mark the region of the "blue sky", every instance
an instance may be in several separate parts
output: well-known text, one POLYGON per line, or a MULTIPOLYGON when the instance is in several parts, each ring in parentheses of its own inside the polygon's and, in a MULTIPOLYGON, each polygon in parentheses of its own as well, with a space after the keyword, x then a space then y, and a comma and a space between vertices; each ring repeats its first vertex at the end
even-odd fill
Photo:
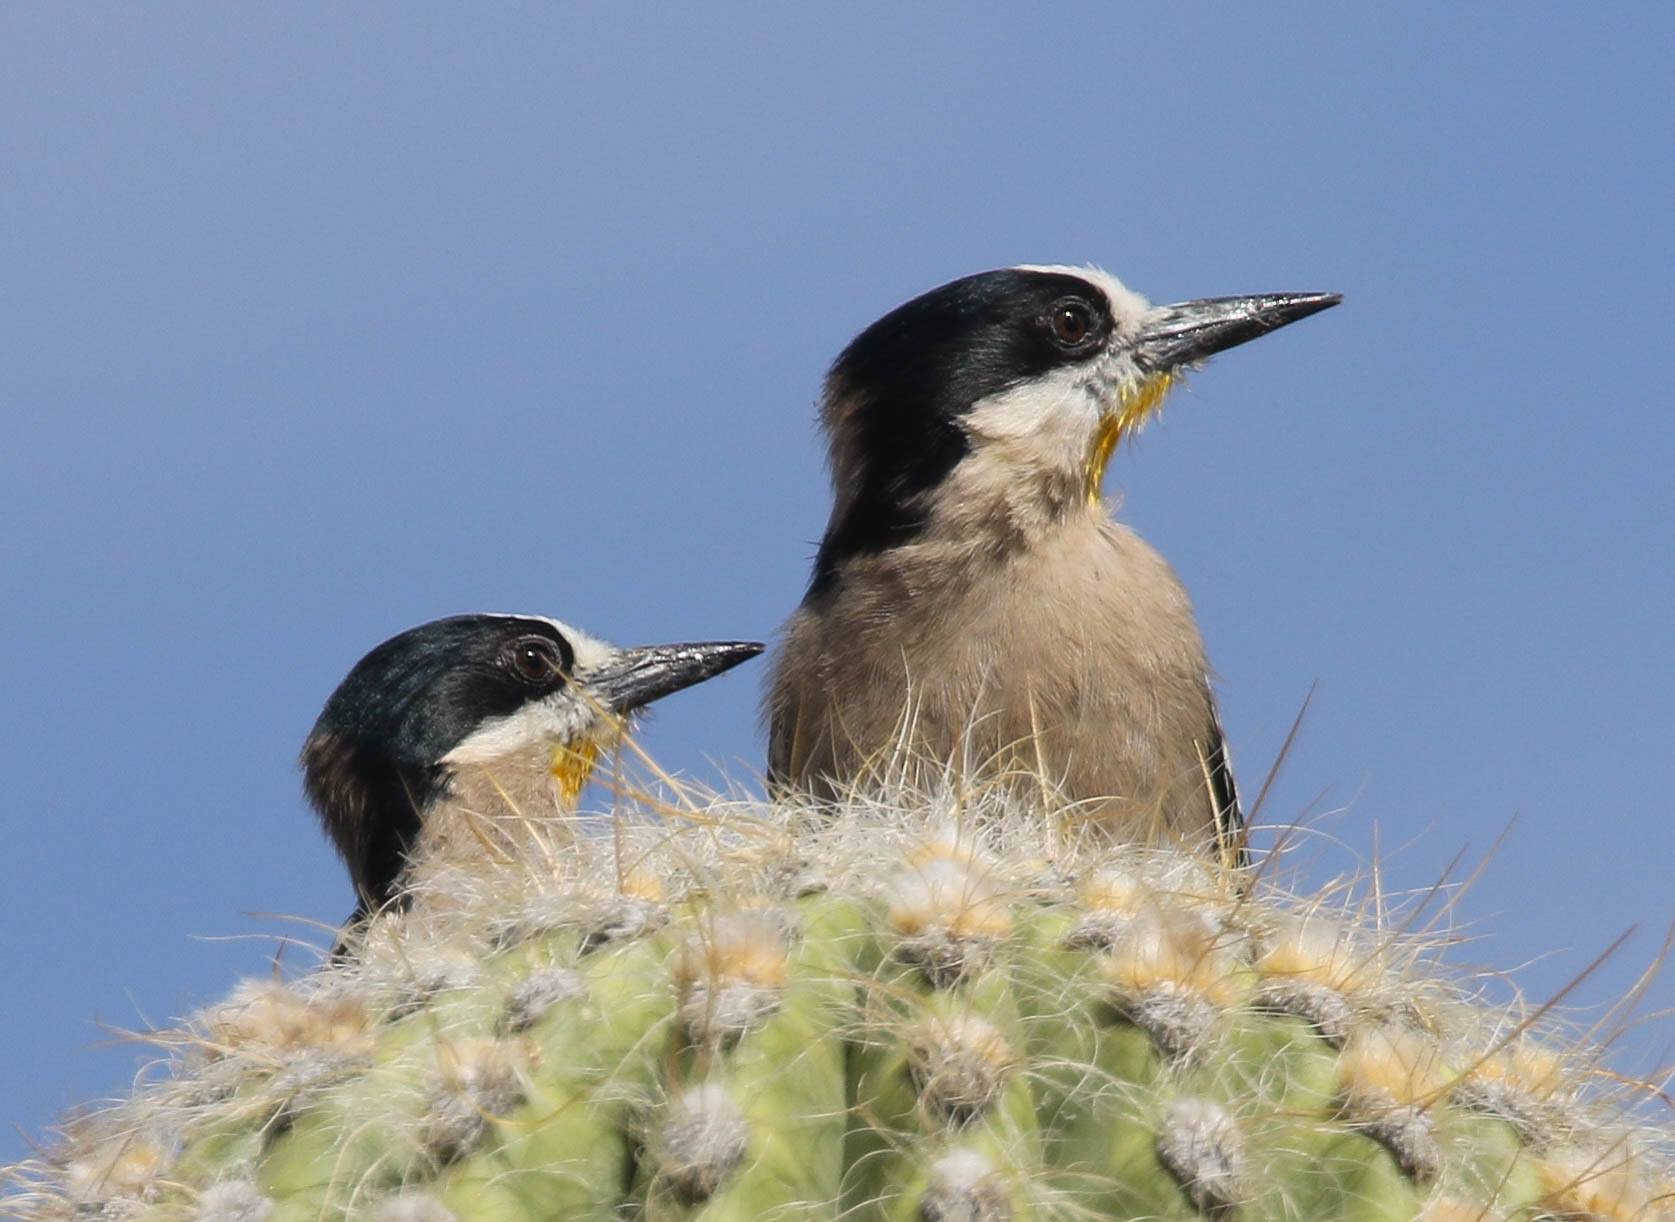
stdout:
MULTIPOLYGON (((346 882, 300 800, 294 755, 321 702, 351 663, 385 635, 434 616, 479 608, 550 613, 621 641, 770 634, 799 596, 827 501, 812 404, 826 363, 855 331, 895 303, 958 274, 1018 262, 1098 262, 1157 300, 1268 290, 1340 290, 1345 306, 1214 362, 1112 470, 1125 515, 1172 559, 1196 596, 1247 791, 1255 787, 1312 684, 1316 703, 1264 817, 1328 810, 1288 868, 1311 884, 1361 868, 1378 845, 1389 891, 1429 886, 1457 855, 1500 850, 1455 910, 1458 963, 1510 968, 1538 999, 1556 992, 1629 926, 1642 931, 1571 999, 1598 1006, 1628 987, 1675 918, 1669 779, 1675 724, 1675 431, 1668 281, 1675 263, 1675 11, 1665 7, 1077 7, 1022 21, 1008 6, 744 6, 696 10, 352 6, 4 6, 0 19, 0 768, 5 773, 0 1120, 37 1133, 66 1106, 125 1088, 137 1055, 106 1036, 185 1012, 267 965, 281 912, 333 923, 352 906, 346 882)), ((703 776, 757 765, 756 665, 666 704, 644 736, 654 755, 703 776)), ((1645 1071, 1673 1042, 1667 1019, 1626 1036, 1617 1064, 1645 1071)), ((1669 978, 1651 987, 1647 1010, 1675 1006, 1669 978)), ((0 1162, 28 1148, 5 1128, 0 1162)))

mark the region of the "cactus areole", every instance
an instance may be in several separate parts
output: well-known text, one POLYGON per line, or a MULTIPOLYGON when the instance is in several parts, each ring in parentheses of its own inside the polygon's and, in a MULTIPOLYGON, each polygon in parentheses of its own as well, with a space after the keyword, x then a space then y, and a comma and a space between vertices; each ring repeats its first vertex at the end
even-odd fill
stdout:
POLYGON ((1672 1217, 1667 1131, 1648 1124, 1632 1098, 1589 1086, 1587 1052, 1532 1032, 1429 959, 1419 941, 1391 937, 1338 902, 1290 897, 1259 876, 1253 886, 1190 854, 1109 844, 1016 799, 917 793, 853 799, 840 811, 717 799, 666 818, 621 811, 605 836, 564 828, 551 853, 432 878, 405 910, 372 920, 344 958, 292 979, 253 982, 157 1038, 172 1054, 172 1070, 131 1097, 69 1124, 52 1155, 9 1170, 0 1209, 10 1219, 513 1221, 527 1219, 859 1219, 992 1222, 1008 1219, 1647 1219, 1672 1217))

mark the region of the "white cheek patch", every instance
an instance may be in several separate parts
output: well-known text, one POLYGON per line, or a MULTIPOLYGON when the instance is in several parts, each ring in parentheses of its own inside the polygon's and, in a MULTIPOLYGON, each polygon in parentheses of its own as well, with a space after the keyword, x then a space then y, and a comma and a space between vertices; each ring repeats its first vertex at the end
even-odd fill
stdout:
POLYGON ((509 715, 487 720, 445 755, 441 762, 451 766, 486 764, 536 750, 550 751, 554 746, 590 739, 597 720, 595 712, 565 688, 541 700, 528 703, 509 715))
POLYGON ((1099 424, 1106 390, 1097 370, 1079 366, 1066 368, 999 394, 980 399, 962 419, 969 434, 977 441, 1028 441, 1034 446, 1069 463, 1079 462, 1099 424))
POLYGON ((1046 471, 1083 472, 1092 460, 1102 472, 1104 458, 1094 454, 1098 439, 1145 382, 1128 353, 1119 349, 1079 365, 1066 367, 1002 393, 979 400, 961 420, 974 445, 973 459, 985 456, 1015 468, 1021 463, 1046 471))

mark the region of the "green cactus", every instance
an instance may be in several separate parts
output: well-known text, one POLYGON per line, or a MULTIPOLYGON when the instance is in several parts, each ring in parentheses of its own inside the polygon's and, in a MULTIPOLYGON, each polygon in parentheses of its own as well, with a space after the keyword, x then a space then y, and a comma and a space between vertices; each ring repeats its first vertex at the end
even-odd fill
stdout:
POLYGON ((1634 1124, 1635 1103, 1592 1086, 1586 1051, 1536 1041, 1513 1014, 1481 1002, 1408 941, 1179 852, 1104 844, 1006 796, 858 798, 838 812, 720 800, 667 817, 619 816, 610 837, 564 833, 561 853, 431 880, 407 912, 378 918, 348 958, 289 981, 254 982, 159 1038, 175 1055, 166 1079, 70 1127, 53 1157, 11 1169, 5 1216, 242 1222, 361 1218, 385 1222, 520 1222, 525 1219, 862 1219, 976 1222, 1037 1218, 1492 1219, 1675 1217, 1666 1131, 1634 1124))

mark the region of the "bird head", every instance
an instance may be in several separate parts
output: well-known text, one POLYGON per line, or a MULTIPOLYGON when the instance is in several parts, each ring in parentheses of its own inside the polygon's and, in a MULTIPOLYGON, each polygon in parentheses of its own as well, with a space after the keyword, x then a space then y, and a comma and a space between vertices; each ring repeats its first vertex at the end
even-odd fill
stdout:
POLYGON ((988 486, 1016 501, 1020 489, 1038 487, 1048 500, 1097 503, 1105 469, 1118 443, 1148 421, 1183 371, 1224 350, 1338 303, 1336 293, 1286 293, 1204 299, 1157 307, 1098 269, 1026 266, 980 273, 951 282, 898 307, 861 332, 834 362, 822 401, 838 498, 816 575, 851 554, 886 549, 923 531, 941 494, 966 503, 988 486))
POLYGON ((305 791, 363 894, 381 902, 395 883, 428 809, 460 769, 476 766, 546 774, 561 805, 574 804, 600 753, 618 739, 632 714, 661 697, 714 676, 761 652, 759 642, 714 642, 619 648, 559 622, 542 617, 481 614, 440 619, 392 637, 362 658, 330 697, 302 750, 305 791))

